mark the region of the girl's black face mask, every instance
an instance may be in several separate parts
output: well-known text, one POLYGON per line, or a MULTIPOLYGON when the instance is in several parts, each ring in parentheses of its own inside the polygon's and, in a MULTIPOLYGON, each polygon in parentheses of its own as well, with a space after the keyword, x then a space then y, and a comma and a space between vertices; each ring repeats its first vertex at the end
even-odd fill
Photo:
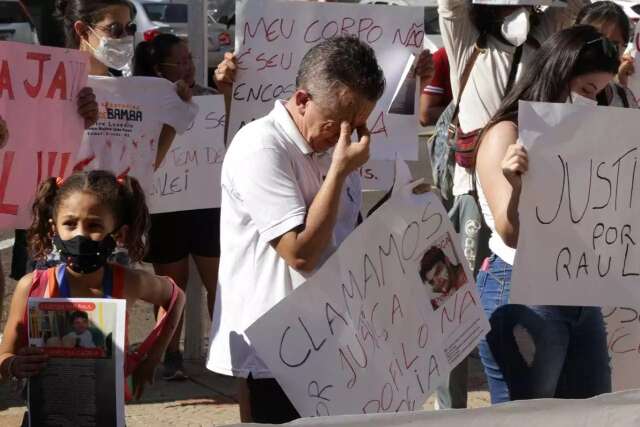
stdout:
POLYGON ((80 235, 68 240, 62 240, 57 233, 53 239, 54 246, 60 251, 61 259, 72 271, 83 274, 95 272, 105 265, 109 256, 113 253, 116 247, 116 242, 110 234, 100 241, 95 241, 85 236, 80 235))

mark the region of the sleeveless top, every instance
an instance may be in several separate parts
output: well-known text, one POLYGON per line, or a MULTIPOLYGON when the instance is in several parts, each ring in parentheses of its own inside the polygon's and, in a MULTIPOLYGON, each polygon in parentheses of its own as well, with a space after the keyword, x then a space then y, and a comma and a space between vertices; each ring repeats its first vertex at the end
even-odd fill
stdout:
POLYGON ((500 235, 496 232, 495 221, 483 191, 482 189, 482 185, 476 172, 477 190, 476 188, 479 203, 482 213, 485 222, 492 232, 489 241, 489 247, 492 252, 508 264, 513 265, 515 256, 516 250, 506 245, 500 235))
MULTIPOLYGON (((476 170, 475 175, 475 184, 478 200, 485 223, 491 231, 491 235, 489 241, 489 248, 491 252, 499 257, 504 261, 510 265, 513 265, 516 252, 515 248, 508 247, 501 237, 496 231, 495 221, 487 200, 483 190, 482 184, 476 170)), ((512 122, 516 128, 517 130, 517 123, 512 122)))

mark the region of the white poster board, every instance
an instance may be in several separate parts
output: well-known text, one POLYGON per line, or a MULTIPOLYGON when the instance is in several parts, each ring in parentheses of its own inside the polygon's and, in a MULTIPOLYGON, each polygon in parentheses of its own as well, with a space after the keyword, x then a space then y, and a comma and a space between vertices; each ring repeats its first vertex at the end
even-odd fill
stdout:
POLYGON ((225 152, 224 138, 225 118, 224 96, 220 95, 194 97, 193 101, 198 105, 199 111, 190 129, 182 135, 176 135, 170 149, 159 168, 154 172, 153 187, 147 199, 151 213, 171 212, 220 207, 221 197, 220 183, 222 163, 225 152))
POLYGON ((629 307, 608 307, 603 309, 603 314, 606 323, 608 336, 607 342, 611 362, 612 376, 612 390, 619 391, 640 388, 640 371, 638 367, 640 363, 640 309, 629 307))
POLYGON ((238 70, 234 86, 230 118, 229 134, 230 140, 243 125, 268 113, 273 107, 275 99, 285 99, 292 95, 295 89, 295 77, 302 57, 313 46, 324 39, 341 34, 358 36, 375 50, 379 64, 383 68, 387 84, 385 92, 370 116, 368 126, 373 136, 371 155, 373 159, 396 159, 396 152, 404 160, 418 160, 417 133, 418 121, 415 108, 413 114, 387 114, 386 110, 400 82, 404 67, 411 54, 418 54, 422 47, 424 35, 423 9, 415 7, 381 6, 369 6, 329 3, 253 0, 239 0, 237 4, 236 47, 238 70))
POLYGON ((394 165, 394 161, 390 160, 370 160, 359 170, 362 183, 363 190, 368 191, 389 191, 393 185, 394 165))
POLYGON ((638 156, 638 135, 640 131, 640 111, 633 109, 609 108, 564 104, 521 103, 519 112, 520 140, 527 148, 529 157, 529 170, 524 177, 519 207, 520 229, 518 248, 514 267, 511 299, 513 303, 537 305, 633 306, 640 303, 640 227, 638 212, 640 204, 638 156))
POLYGON ((464 263, 457 237, 442 205, 433 193, 413 195, 407 186, 392 195, 391 199, 355 230, 317 273, 245 331, 259 354, 302 416, 309 416, 408 411, 419 410, 430 393, 447 378, 449 371, 469 353, 489 329, 471 274, 464 263), (444 286, 438 268, 428 268, 435 253, 447 259, 439 265, 448 267, 449 279, 444 286), (435 292, 433 287, 449 287, 449 292, 435 292))
MULTIPOLYGON (((429 410, 400 414, 384 414, 311 418, 296 420, 294 426, 299 427, 415 427, 421 426, 454 427, 466 426, 471 427, 587 427, 635 427, 640 425, 640 415, 637 410, 640 399, 640 389, 621 393, 604 394, 590 399, 544 399, 522 400, 481 408, 437 411, 429 410)), ((227 427, 262 427, 262 424, 247 423, 227 427)))

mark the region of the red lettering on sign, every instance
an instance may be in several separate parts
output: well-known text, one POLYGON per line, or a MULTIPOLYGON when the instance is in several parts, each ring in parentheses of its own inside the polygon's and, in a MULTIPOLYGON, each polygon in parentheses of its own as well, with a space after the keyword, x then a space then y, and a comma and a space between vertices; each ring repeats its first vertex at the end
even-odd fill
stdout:
POLYGON ((4 155, 2 167, 2 172, 0 176, 0 213, 12 215, 17 215, 18 211, 18 204, 13 204, 5 203, 5 197, 13 162, 15 155, 15 151, 6 151, 4 155))
POLYGON ((31 84, 26 78, 24 81, 24 86, 27 93, 31 98, 36 98, 38 95, 41 89, 43 81, 44 66, 44 62, 50 60, 51 56, 50 54, 41 53, 33 52, 27 52, 27 59, 30 59, 38 61, 38 78, 36 84, 31 84))
POLYGON ((60 91, 60 95, 59 99, 63 100, 67 100, 67 90, 66 71, 64 63, 60 62, 55 73, 48 91, 46 97, 50 99, 53 99, 56 91, 60 91))
POLYGON ((8 92, 8 96, 10 100, 14 100, 14 95, 12 86, 11 77, 7 60, 3 60, 2 65, 0 69, 0 98, 2 98, 5 90, 8 92))
POLYGON ((371 128, 371 135, 379 134, 382 133, 388 138, 389 136, 387 132, 385 123, 384 122, 384 112, 380 112, 373 125, 371 128))

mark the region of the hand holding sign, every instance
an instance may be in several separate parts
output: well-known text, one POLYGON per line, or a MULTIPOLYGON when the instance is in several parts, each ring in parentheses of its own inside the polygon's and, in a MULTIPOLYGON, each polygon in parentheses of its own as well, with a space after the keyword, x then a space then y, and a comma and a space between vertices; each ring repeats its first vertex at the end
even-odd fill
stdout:
POLYGON ((237 61, 235 53, 228 52, 224 54, 224 59, 217 67, 214 74, 214 78, 216 86, 223 95, 231 95, 233 85, 237 69, 237 61))
POLYGON ((519 142, 508 147, 507 151, 501 165, 504 176, 514 189, 520 189, 522 184, 522 174, 526 173, 528 169, 528 155, 524 146, 519 142))
POLYGON ((634 57, 628 54, 624 54, 622 59, 621 64, 619 68, 618 75, 619 83, 624 86, 627 87, 629 77, 634 74, 635 70, 635 61, 634 57))
POLYGON ((13 361, 10 362, 9 369, 9 373, 17 378, 28 378, 37 375, 46 367, 48 357, 41 348, 28 347, 24 347, 19 350, 17 355, 13 357, 13 361))
POLYGON ((77 107, 78 113, 84 120, 86 130, 91 127, 98 121, 98 106, 95 95, 92 88, 88 87, 84 87, 78 94, 77 99, 77 107))

